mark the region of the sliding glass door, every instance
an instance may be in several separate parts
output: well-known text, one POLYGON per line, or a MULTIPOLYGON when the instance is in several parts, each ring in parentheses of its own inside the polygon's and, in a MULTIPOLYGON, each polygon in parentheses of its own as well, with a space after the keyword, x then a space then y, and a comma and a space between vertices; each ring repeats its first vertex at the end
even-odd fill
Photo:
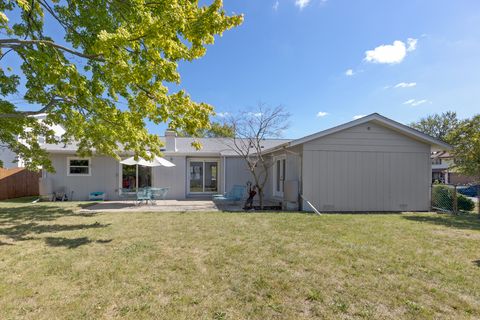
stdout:
MULTIPOLYGON (((122 170, 122 174, 121 187, 124 192, 136 192, 136 184, 137 180, 136 175, 137 170, 135 165, 125 165, 121 164, 122 170)), ((138 188, 152 187, 152 168, 150 167, 138 166, 138 188)))
POLYGON ((189 161, 189 168, 188 166, 189 174, 188 176, 189 180, 189 193, 195 194, 204 193, 218 193, 218 172, 219 162, 216 160, 193 160, 193 159, 189 161))
POLYGON ((204 174, 203 166, 203 162, 197 162, 199 161, 192 162, 194 161, 190 162, 190 190, 189 188, 190 193, 200 193, 204 191, 203 172, 204 174))

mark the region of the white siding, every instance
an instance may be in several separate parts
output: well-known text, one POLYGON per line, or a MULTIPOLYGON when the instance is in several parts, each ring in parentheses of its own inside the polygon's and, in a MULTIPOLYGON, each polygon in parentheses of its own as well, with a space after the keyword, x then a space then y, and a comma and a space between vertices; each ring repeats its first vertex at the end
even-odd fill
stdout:
POLYGON ((305 143, 303 147, 303 194, 320 211, 425 211, 429 209, 430 155, 430 146, 407 137, 397 132, 372 123, 366 123, 337 133, 305 143))

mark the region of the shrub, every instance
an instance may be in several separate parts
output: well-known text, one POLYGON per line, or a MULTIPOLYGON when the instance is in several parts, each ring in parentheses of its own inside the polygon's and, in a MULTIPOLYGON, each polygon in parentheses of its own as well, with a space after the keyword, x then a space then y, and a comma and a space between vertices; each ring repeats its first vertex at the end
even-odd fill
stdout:
MULTIPOLYGON (((453 210, 453 189, 447 186, 441 185, 433 186, 432 195, 432 205, 434 208, 438 208, 449 211, 453 210)), ((465 211, 472 211, 475 206, 474 202, 470 199, 458 193, 457 194, 457 200, 458 210, 465 211)))
POLYGON ((457 197, 458 209, 464 211, 473 211, 475 207, 474 201, 462 195, 457 194, 457 197))

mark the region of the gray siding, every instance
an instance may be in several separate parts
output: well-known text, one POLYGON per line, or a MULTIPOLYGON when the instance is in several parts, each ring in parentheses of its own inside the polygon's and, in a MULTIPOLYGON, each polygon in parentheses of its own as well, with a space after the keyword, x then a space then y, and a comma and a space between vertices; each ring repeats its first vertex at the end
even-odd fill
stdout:
MULTIPOLYGON (((249 181, 254 183, 254 179, 251 173, 248 168, 244 159, 239 157, 226 157, 226 174, 225 189, 227 192, 232 189, 233 185, 245 185, 249 181)), ((264 189, 265 198, 267 199, 272 197, 272 170, 270 167, 269 172, 269 177, 265 185, 265 191, 264 189)))
POLYGON ((63 189, 70 194, 71 190, 74 192, 73 197, 74 200, 87 200, 90 192, 100 191, 106 193, 106 197, 111 200, 118 198, 119 176, 119 164, 115 159, 108 157, 91 157, 91 176, 67 176, 67 158, 72 155, 60 154, 52 154, 51 157, 52 164, 57 172, 53 173, 47 173, 44 178, 50 180, 53 191, 59 191, 63 189))
POLYGON ((225 192, 230 191, 234 185, 246 185, 247 181, 255 182, 246 164, 244 159, 239 157, 227 157, 225 167, 225 192))
POLYGON ((152 181, 153 187, 168 187, 167 199, 186 199, 186 157, 182 156, 176 157, 166 157, 166 159, 170 161, 177 166, 169 168, 167 167, 154 167, 152 171, 153 176, 152 181))
MULTIPOLYGON (((110 157, 91 157, 91 176, 67 176, 67 159, 73 155, 59 154, 51 154, 52 163, 56 171, 55 173, 46 173, 45 178, 51 183, 52 191, 59 191, 63 189, 69 194, 72 190, 74 200, 87 200, 90 192, 98 191, 105 192, 108 200, 112 200, 119 199, 120 177, 120 166, 118 161, 110 157)), ((184 199, 186 188, 185 184, 186 178, 186 157, 170 157, 167 159, 177 165, 171 168, 161 167, 156 167, 152 168, 152 183, 153 187, 169 187, 170 189, 167 195, 167 199, 184 199)))
MULTIPOLYGON (((60 154, 52 154, 51 159, 56 172, 52 174, 47 173, 44 178, 49 181, 52 191, 59 191, 63 189, 68 193, 74 191, 74 200, 87 200, 90 192, 99 191, 105 192, 108 200, 114 200, 119 199, 120 177, 120 166, 118 161, 109 157, 91 157, 91 176, 67 176, 67 159, 74 155, 60 154)), ((177 166, 169 168, 165 167, 152 167, 152 187, 168 187, 169 191, 167 195, 167 199, 184 199, 189 196, 187 182, 187 157, 183 156, 173 156, 165 158, 177 166)), ((219 193, 223 192, 223 164, 220 160, 219 173, 219 193)))
MULTIPOLYGON (((373 123, 367 123, 305 143, 303 147, 303 194, 320 211, 425 211, 429 209, 430 155, 430 146, 412 139, 394 131, 373 123)), ((304 203, 304 209, 309 208, 304 203)))

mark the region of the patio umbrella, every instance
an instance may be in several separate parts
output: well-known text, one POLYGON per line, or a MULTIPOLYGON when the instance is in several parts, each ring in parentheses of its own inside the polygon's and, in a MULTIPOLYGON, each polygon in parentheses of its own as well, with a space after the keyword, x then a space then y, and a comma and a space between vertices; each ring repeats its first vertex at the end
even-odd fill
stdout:
POLYGON ((136 191, 138 194, 138 166, 156 167, 160 166, 169 167, 173 167, 176 165, 171 162, 161 157, 155 156, 154 156, 152 160, 146 160, 140 157, 136 161, 134 157, 132 157, 128 158, 119 162, 122 164, 129 165, 136 165, 136 191))

